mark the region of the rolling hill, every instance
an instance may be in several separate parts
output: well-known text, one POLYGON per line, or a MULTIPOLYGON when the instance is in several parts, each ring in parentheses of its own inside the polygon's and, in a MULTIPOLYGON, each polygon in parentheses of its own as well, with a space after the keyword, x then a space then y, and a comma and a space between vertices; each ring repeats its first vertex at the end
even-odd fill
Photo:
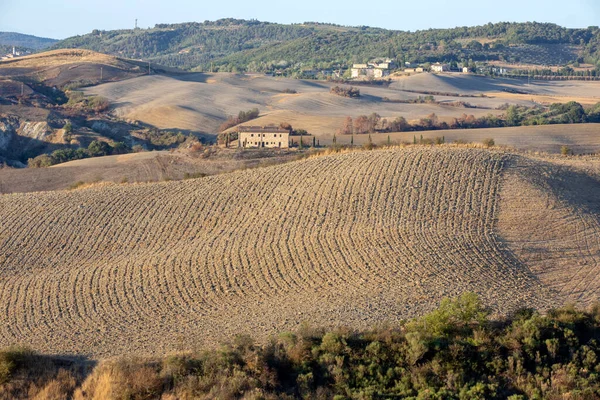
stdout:
POLYGON ((55 44, 53 48, 83 48, 124 57, 151 60, 167 66, 204 71, 242 71, 263 72, 283 69, 298 72, 309 69, 344 67, 354 62, 363 62, 374 57, 390 57, 403 61, 420 62, 446 60, 503 60, 542 65, 561 65, 578 60, 596 64, 599 56, 600 32, 597 26, 584 29, 568 29, 552 24, 530 23, 501 23, 479 26, 409 32, 367 27, 349 27, 311 22, 288 25, 250 20, 230 19, 199 23, 159 24, 149 29, 106 31, 94 31, 88 34, 65 39, 55 44))
MULTIPOLYGON (((256 107, 261 111, 260 117, 251 123, 258 125, 289 123, 295 128, 305 129, 317 137, 322 145, 330 144, 347 116, 354 117, 376 113, 389 121, 401 116, 409 120, 417 120, 433 113, 442 121, 448 121, 466 114, 478 117, 504 114, 503 105, 508 103, 531 107, 546 104, 577 101, 587 106, 600 102, 600 82, 558 82, 536 81, 530 83, 517 79, 495 79, 457 74, 418 74, 393 81, 389 86, 360 86, 361 97, 357 99, 345 98, 329 93, 334 83, 251 75, 194 73, 190 74, 144 76, 120 82, 108 83, 85 89, 85 94, 106 96, 114 104, 113 113, 120 118, 138 121, 164 129, 181 129, 215 135, 221 123, 229 116, 256 107), (432 92, 443 93, 435 96, 436 103, 407 103, 432 92), (469 102, 470 108, 452 106, 459 102, 469 102)), ((477 143, 490 136, 500 144, 526 150, 558 153, 562 145, 569 145, 577 154, 597 152, 600 148, 597 124, 578 124, 570 126, 551 125, 497 129, 391 133, 389 138, 395 142, 413 142, 413 135, 429 138, 445 136, 449 141, 460 140, 477 143)), ((385 144, 389 134, 373 134, 372 141, 385 144)), ((355 143, 360 144, 367 142, 368 135, 354 135, 355 143)), ((337 136, 338 143, 350 144, 351 136, 337 136)))
POLYGON ((477 149, 417 146, 321 156, 285 164, 187 181, 109 186, 78 190, 0 196, 0 305, 0 346, 22 341, 43 352, 100 356, 123 354, 164 354, 183 342, 188 346, 214 343, 238 333, 250 333, 263 340, 273 333, 296 328, 305 321, 318 326, 347 325, 357 329, 426 313, 442 299, 467 291, 477 292, 497 316, 525 306, 543 310, 571 301, 585 306, 600 296, 598 277, 598 163, 588 170, 569 163, 477 149), (554 221, 553 229, 544 232, 542 221, 554 221), (522 225, 542 216, 539 224, 522 225))
POLYGON ((7 60, 0 61, 0 79, 8 80, 13 79, 31 81, 49 86, 63 87, 68 84, 73 85, 90 85, 105 82, 116 81, 130 78, 148 73, 148 65, 138 61, 121 59, 116 57, 87 50, 69 50, 55 50, 7 60))
POLYGON ((53 45, 59 41, 55 39, 45 38, 24 34, 12 32, 0 32, 0 45, 21 48, 36 50, 40 50, 45 49, 53 45))

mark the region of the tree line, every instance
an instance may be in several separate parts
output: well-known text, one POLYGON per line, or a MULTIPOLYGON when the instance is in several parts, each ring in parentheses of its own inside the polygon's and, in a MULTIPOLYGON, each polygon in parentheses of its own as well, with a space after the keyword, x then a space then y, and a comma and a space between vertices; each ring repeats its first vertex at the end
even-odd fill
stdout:
POLYGON ((383 118, 376 112, 369 115, 361 115, 354 118, 347 116, 335 133, 339 135, 364 134, 383 132, 398 132, 436 130, 486 128, 557 124, 590 123, 600 123, 600 103, 587 109, 577 102, 572 101, 564 104, 558 102, 547 107, 530 107, 511 105, 504 105, 505 111, 502 115, 489 114, 481 117, 464 114, 457 118, 452 118, 450 122, 440 121, 436 114, 432 113, 427 116, 412 122, 407 121, 404 117, 400 116, 390 120, 383 118))
POLYGON ((573 59, 553 60, 557 63, 584 62, 598 66, 600 61, 600 29, 596 26, 583 29, 571 29, 544 23, 501 23, 449 29, 433 29, 414 32, 398 31, 367 27, 347 27, 313 23, 287 25, 249 20, 223 19, 211 22, 157 25, 153 28, 110 31, 96 30, 89 34, 68 38, 56 44, 53 48, 84 48, 125 57, 147 59, 164 65, 199 71, 249 72, 264 72, 283 70, 290 74, 310 69, 347 69, 352 63, 365 62, 375 56, 394 58, 401 64, 406 61, 421 62, 479 60, 517 60, 553 45, 578 46, 581 54, 567 53, 573 59))

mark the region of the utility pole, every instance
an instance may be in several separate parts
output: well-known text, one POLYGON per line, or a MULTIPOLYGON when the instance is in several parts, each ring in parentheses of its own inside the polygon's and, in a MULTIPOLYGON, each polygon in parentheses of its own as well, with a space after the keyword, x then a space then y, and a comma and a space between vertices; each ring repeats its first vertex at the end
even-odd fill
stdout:
POLYGON ((103 68, 101 65, 100 70, 101 74, 100 75, 100 80, 102 83, 103 77, 103 68))
POLYGON ((24 94, 24 83, 22 83, 21 88, 21 96, 25 95, 24 94))
POLYGON ((150 62, 148 62, 148 75, 151 75, 151 71, 150 62))

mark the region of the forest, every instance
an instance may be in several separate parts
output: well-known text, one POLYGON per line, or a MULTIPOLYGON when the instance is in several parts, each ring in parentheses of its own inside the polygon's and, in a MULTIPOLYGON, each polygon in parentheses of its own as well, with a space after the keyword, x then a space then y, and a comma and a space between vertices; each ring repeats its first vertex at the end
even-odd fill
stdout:
POLYGON ((461 27, 450 29, 434 29, 412 32, 366 27, 350 27, 310 22, 287 25, 251 20, 223 19, 201 23, 159 24, 153 28, 106 31, 95 30, 88 34, 69 38, 55 44, 52 48, 84 48, 128 58, 151 60, 162 65, 197 71, 248 72, 280 72, 289 76, 300 76, 303 71, 344 69, 353 63, 366 61, 375 57, 387 57, 395 59, 401 64, 405 62, 464 61, 489 61, 524 62, 532 64, 555 65, 586 63, 598 66, 600 61, 600 29, 595 26, 582 29, 570 29, 547 23, 499 23, 473 27, 461 27))

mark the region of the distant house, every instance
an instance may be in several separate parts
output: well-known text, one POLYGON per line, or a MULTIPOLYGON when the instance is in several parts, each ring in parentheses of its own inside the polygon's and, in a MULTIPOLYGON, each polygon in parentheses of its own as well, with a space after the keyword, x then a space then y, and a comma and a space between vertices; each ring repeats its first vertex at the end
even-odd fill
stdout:
POLYGON ((424 72, 424 69, 421 67, 418 67, 414 68, 405 68, 404 71, 406 73, 420 73, 424 72))
POLYGON ((240 126, 238 129, 238 147, 249 148, 289 148, 289 137, 290 131, 276 127, 244 126, 240 126))
POLYGON ((499 67, 492 67, 491 70, 492 73, 498 75, 505 75, 509 72, 508 71, 506 68, 499 67))
POLYGON ((436 63, 431 66, 431 70, 434 72, 443 72, 450 71, 450 65, 448 64, 444 64, 437 62, 439 63, 436 63))
POLYGON ((379 79, 390 75, 391 70, 396 68, 394 61, 390 59, 377 59, 364 64, 354 64, 351 69, 351 77, 355 79, 363 77, 379 79))
POLYGON ((466 74, 470 73, 469 68, 467 67, 463 67, 462 70, 463 73, 466 74))

